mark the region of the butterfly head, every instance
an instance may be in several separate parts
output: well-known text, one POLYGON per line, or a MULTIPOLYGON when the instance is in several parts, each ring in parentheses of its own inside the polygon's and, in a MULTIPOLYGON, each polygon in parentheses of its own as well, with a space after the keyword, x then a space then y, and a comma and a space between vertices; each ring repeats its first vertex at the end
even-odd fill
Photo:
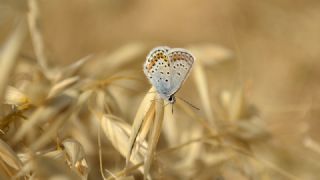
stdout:
POLYGON ((169 96, 170 97, 166 100, 171 104, 174 104, 176 100, 175 96, 173 95, 169 96))

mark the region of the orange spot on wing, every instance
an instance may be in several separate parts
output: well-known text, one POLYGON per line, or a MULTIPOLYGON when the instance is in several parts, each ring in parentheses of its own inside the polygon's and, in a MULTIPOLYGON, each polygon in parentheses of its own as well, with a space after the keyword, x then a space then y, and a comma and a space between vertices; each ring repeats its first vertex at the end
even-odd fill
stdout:
POLYGON ((149 63, 147 67, 148 71, 149 72, 155 64, 157 62, 156 59, 152 59, 150 63, 149 63))
MULTIPOLYGON (((150 71, 157 62, 159 59, 163 59, 165 62, 170 63, 168 61, 168 57, 162 52, 157 52, 154 56, 153 54, 153 59, 152 57, 151 61, 147 66, 148 73, 150 71)), ((167 65, 170 66, 169 64, 167 65)))

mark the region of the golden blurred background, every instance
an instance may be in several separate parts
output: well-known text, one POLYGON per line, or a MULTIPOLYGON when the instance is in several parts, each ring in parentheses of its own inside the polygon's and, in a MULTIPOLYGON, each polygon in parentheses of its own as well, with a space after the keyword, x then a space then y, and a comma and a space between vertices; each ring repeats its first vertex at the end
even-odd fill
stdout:
MULTIPOLYGON (((254 106, 270 135, 269 140, 261 140, 259 144, 269 143, 271 146, 260 146, 256 152, 263 152, 270 166, 266 168, 272 172, 267 176, 230 175, 222 173, 221 177, 227 179, 273 179, 319 179, 320 145, 319 121, 320 113, 320 87, 318 82, 320 78, 320 1, 313 0, 301 1, 277 0, 256 1, 246 0, 201 0, 170 0, 154 1, 138 0, 134 1, 120 0, 56 0, 52 1, 38 0, 39 20, 36 24, 42 35, 44 50, 50 68, 64 67, 88 55, 99 55, 99 59, 82 67, 82 76, 102 78, 111 74, 120 74, 123 70, 127 76, 138 78, 138 83, 124 83, 128 90, 119 92, 115 98, 128 103, 120 104, 119 116, 128 119, 131 125, 140 102, 150 87, 142 71, 142 65, 149 50, 156 46, 165 45, 172 47, 183 47, 191 50, 198 49, 200 54, 212 50, 214 54, 202 63, 208 85, 208 90, 214 115, 219 107, 219 98, 222 92, 243 89, 247 103, 254 106), (131 53, 130 47, 133 49, 132 61, 124 61, 123 65, 109 71, 108 67, 118 62, 118 55, 122 50, 131 53), (208 51, 200 51, 204 47, 208 47, 208 51), (220 62, 219 52, 223 53, 220 62), (140 52, 135 56, 135 49, 140 52), (99 75, 95 76, 96 71, 99 75)), ((27 0, 14 1, 4 0, 0 2, 0 42, 3 47, 17 25, 20 17, 29 12, 30 6, 27 0)), ((200 108, 199 116, 206 116, 202 102, 193 88, 195 79, 191 76, 178 94, 200 108)), ((17 62, 28 61, 36 63, 37 56, 32 36, 28 32, 17 57, 17 62)), ((99 163, 97 152, 93 152, 90 157, 91 165, 89 179, 101 178, 98 171, 99 163)), ((172 176, 164 170, 162 178, 177 179, 187 178, 182 176, 172 176)), ((214 169, 212 176, 192 176, 188 178, 202 179, 216 178, 214 169)), ((12 145, 13 149, 18 152, 25 151, 20 146, 12 145)), ((105 165, 112 168, 112 164, 105 159, 105 165)), ((175 120, 181 122, 178 111, 175 120)), ((166 143, 160 143, 160 148, 166 148, 166 143)), ((210 167, 195 161, 199 166, 210 167)), ((255 144, 250 149, 255 153, 255 144)), ((120 161, 117 156, 112 162, 120 161)), ((96 137, 91 139, 96 145, 96 137)), ((17 85, 9 81, 8 85, 17 85)), ((105 150, 111 147, 105 146, 105 150)))

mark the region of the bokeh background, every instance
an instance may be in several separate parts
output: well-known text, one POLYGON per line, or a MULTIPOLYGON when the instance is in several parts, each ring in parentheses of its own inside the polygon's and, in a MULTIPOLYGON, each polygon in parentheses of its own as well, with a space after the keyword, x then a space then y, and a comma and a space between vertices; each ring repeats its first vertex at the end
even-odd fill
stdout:
MULTIPOLYGON (((320 2, 315 0, 300 1, 278 0, 253 1, 249 0, 201 0, 170 0, 154 1, 138 0, 134 1, 122 0, 57 0, 51 1, 37 0, 39 15, 38 27, 41 33, 45 53, 48 60, 48 67, 52 69, 66 66, 90 54, 100 56, 82 67, 81 76, 89 77, 97 72, 97 79, 104 77, 122 73, 140 80, 125 83, 126 89, 115 94, 115 99, 119 98, 123 104, 119 103, 120 109, 116 115, 126 119, 131 124, 140 102, 150 87, 142 71, 142 65, 149 50, 156 46, 163 45, 199 50, 199 53, 209 53, 208 57, 202 64, 208 86, 208 91, 214 115, 219 110, 219 97, 223 91, 235 92, 240 88, 244 89, 245 102, 253 106, 259 117, 263 121, 264 129, 269 135, 268 139, 260 140, 259 144, 268 143, 268 147, 261 145, 255 153, 261 152, 270 166, 261 165, 268 170, 255 169, 251 171, 268 171, 265 176, 247 176, 249 169, 236 175, 231 172, 219 173, 214 167, 203 162, 191 161, 196 166, 214 169, 211 173, 198 171, 199 179, 222 177, 226 179, 319 179, 320 157, 319 109, 320 91, 319 81, 320 73, 320 2), (109 71, 108 67, 121 61, 121 52, 134 54, 120 66, 109 71)), ((29 12, 28 1, 14 1, 2 0, 0 4, 0 41, 3 48, 15 28, 20 17, 29 12)), ((199 97, 198 92, 193 89, 196 78, 191 77, 178 94, 201 108, 199 116, 209 117, 201 110, 206 109, 199 97)), ((28 32, 17 57, 17 63, 25 61, 37 64, 34 42, 28 32)), ((99 159, 97 150, 90 150, 88 157, 91 166, 89 175, 92 179, 101 178, 99 174, 99 159)), ((115 166, 120 168, 124 161, 119 154, 115 159, 108 159, 114 152, 103 155, 105 167, 111 169, 114 162, 119 163, 115 166)), ((160 177, 175 179, 184 179, 179 175, 173 175, 165 170, 160 177)), ((16 153, 26 152, 27 146, 11 145, 16 153)), ((10 86, 19 86, 14 81, 20 79, 16 77, 7 82, 10 86)), ((182 122, 184 117, 177 112, 175 120, 182 122)), ((104 149, 112 148, 105 139, 104 149)), ((170 146, 163 140, 159 147, 170 146)), ((92 135, 91 139, 96 146, 96 136, 92 135)), ((23 68, 31 66, 19 66, 24 73, 23 68)), ((3 140, 11 139, 6 136, 3 140)), ((194 178, 198 176, 188 176, 194 178)))

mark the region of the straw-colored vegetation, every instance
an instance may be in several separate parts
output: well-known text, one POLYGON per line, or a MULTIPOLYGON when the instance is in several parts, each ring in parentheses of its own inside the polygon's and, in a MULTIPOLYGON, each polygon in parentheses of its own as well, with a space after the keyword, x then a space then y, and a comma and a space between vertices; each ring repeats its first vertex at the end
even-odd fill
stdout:
POLYGON ((318 101, 319 65, 319 4, 314 1, 307 2, 277 1, 168 1, 123 1, 103 0, 83 1, 5 0, 0 2, 0 137, 0 179, 238 179, 291 179, 318 179, 320 175, 320 136, 318 124, 318 101), (149 50, 158 45, 187 48, 195 55, 196 61, 189 77, 177 94, 201 109, 197 110, 178 98, 173 107, 162 100, 144 76, 142 66, 149 50))

